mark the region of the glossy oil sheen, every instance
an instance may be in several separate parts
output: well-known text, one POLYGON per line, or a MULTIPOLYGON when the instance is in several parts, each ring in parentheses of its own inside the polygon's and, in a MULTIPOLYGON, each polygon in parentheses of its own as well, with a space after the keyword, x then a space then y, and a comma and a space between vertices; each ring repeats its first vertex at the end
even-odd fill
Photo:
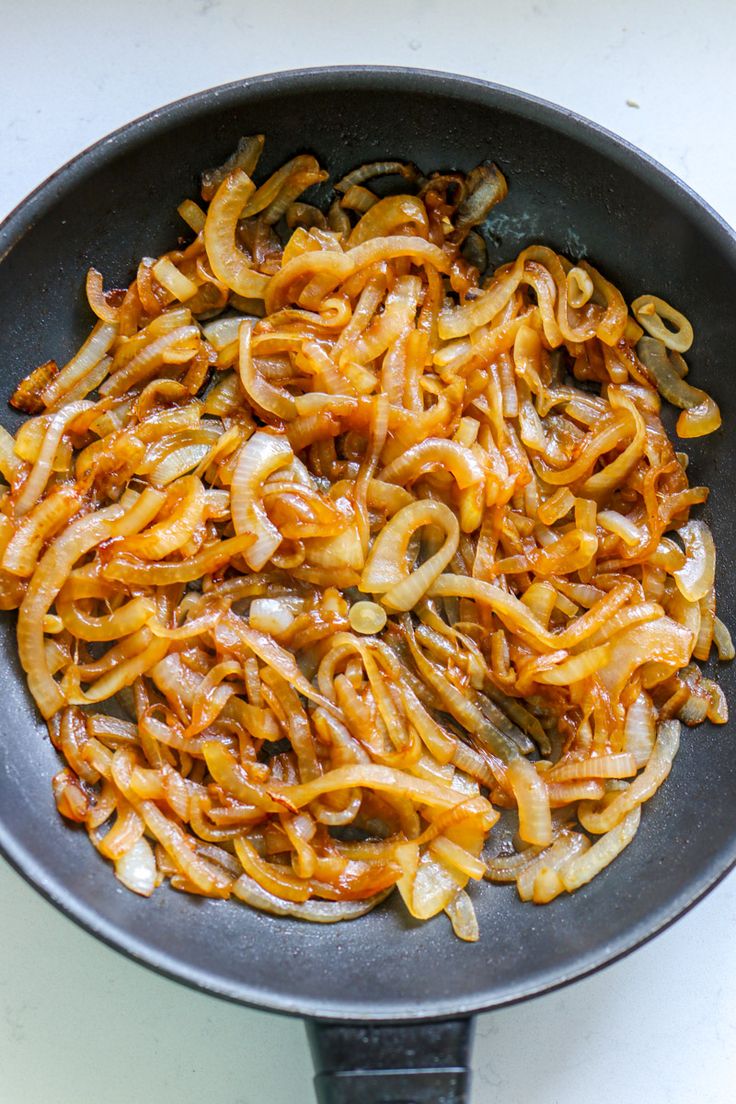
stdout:
MULTIPOLYGON (((83 276, 91 263, 105 274, 106 286, 130 281, 138 258, 171 248, 185 230, 174 212, 181 199, 197 194, 198 172, 225 159, 243 133, 266 132, 263 173, 298 151, 312 150, 334 175, 374 158, 410 158, 424 169, 468 169, 487 157, 497 160, 510 181, 510 194, 492 221, 496 263, 536 240, 598 264, 629 298, 653 290, 690 315, 697 337, 690 359, 693 383, 712 392, 723 411, 725 429, 691 446, 691 481, 713 487, 705 515, 714 528, 718 547, 719 612, 735 627, 734 579, 735 456, 733 367, 736 248, 733 235, 702 202, 662 169, 623 142, 568 113, 510 91, 467 79, 407 70, 351 69, 274 75, 206 92, 141 119, 87 151, 34 193, 0 228, 0 419, 11 429, 18 421, 4 404, 20 376, 49 356, 62 361, 78 346, 92 324, 83 296, 83 276)), ((85 836, 56 816, 49 783, 58 763, 29 697, 15 657, 14 615, 3 615, 0 633, 3 691, 0 700, 0 845, 11 862, 52 901, 106 941, 167 974, 223 996, 278 1010, 332 1018, 397 1019, 458 1014, 517 1000, 581 975, 626 952, 675 918, 717 881, 736 860, 736 764, 729 726, 686 731, 670 780, 645 808, 640 831, 630 849, 589 886, 542 909, 520 903, 513 889, 484 884, 472 890, 482 933, 476 946, 454 939, 445 918, 416 924, 393 902, 353 924, 321 927, 268 917, 234 903, 208 901, 162 889, 147 901, 125 891, 85 836)), ((736 667, 722 665, 717 675, 733 707, 736 667)))

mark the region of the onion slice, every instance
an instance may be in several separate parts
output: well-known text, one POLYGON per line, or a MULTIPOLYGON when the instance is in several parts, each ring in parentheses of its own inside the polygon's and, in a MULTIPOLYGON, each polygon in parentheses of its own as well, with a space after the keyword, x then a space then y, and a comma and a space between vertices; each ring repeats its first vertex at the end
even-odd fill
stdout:
POLYGON ((681 527, 678 531, 685 547, 686 561, 682 568, 672 573, 677 586, 684 598, 691 602, 699 601, 713 588, 715 576, 715 546, 710 529, 705 523, 699 520, 691 520, 681 527))
POLYGON ((370 912, 385 900, 393 890, 393 886, 363 900, 328 901, 315 898, 301 902, 289 901, 270 892, 258 884, 254 878, 244 873, 235 882, 232 888, 233 894, 249 906, 276 916, 284 916, 316 923, 327 924, 356 919, 370 912))
POLYGON ((616 858, 631 842, 638 831, 642 809, 638 806, 628 812, 619 824, 604 835, 583 854, 578 856, 562 869, 561 878, 567 892, 573 892, 589 881, 616 858))
POLYGON ((261 500, 263 485, 268 477, 281 468, 292 463, 294 456, 291 446, 285 437, 259 430, 245 442, 239 453, 231 487, 231 508, 234 527, 237 534, 251 533, 257 538, 244 555, 251 570, 260 571, 270 559, 281 543, 281 534, 269 519, 261 500))
POLYGON ((236 243, 236 230, 238 221, 246 204, 255 191, 255 186, 246 172, 236 167, 229 173, 219 186, 209 206, 204 229, 204 241, 209 261, 215 276, 235 293, 246 298, 262 298, 269 284, 269 278, 253 270, 246 256, 236 243))
POLYGON ((411 610, 448 564, 457 549, 459 538, 459 524, 453 512, 442 503, 425 500, 401 508, 382 529, 371 550, 360 580, 360 589, 364 592, 381 594, 383 604, 391 611, 411 610), (444 541, 440 549, 413 572, 408 571, 407 558, 411 539, 420 527, 436 524, 444 533, 444 541))
POLYGON ((158 874, 153 851, 149 842, 144 838, 139 838, 132 847, 115 861, 115 873, 118 880, 130 890, 144 897, 150 897, 158 883, 158 874))

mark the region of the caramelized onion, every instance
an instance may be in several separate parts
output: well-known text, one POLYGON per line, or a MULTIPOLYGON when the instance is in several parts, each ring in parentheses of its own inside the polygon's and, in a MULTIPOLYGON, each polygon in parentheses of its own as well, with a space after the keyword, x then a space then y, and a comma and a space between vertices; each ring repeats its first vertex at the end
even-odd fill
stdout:
POLYGON ((204 227, 204 242, 209 262, 217 279, 237 294, 246 298, 261 298, 269 284, 268 277, 254 270, 244 253, 237 244, 236 235, 237 224, 247 201, 254 194, 255 186, 243 169, 235 168, 227 175, 219 186, 209 206, 204 227))
POLYGON ((637 299, 631 319, 621 293, 597 270, 535 243, 483 278, 487 255, 477 228, 507 194, 506 180, 494 163, 423 178, 412 164, 376 160, 343 176, 329 212, 297 198, 327 175, 312 154, 300 154, 256 181, 264 136, 243 138, 231 159, 202 176, 203 205, 185 199, 177 209, 194 236, 160 257, 144 257, 129 288, 105 292, 102 274, 90 268, 85 291, 97 325, 61 372, 51 359, 32 369, 10 401, 30 417, 14 436, 0 429, 0 609, 18 609, 19 659, 63 765, 51 783, 58 811, 84 827, 125 888, 147 897, 168 877, 174 889, 224 899, 231 896, 272 915, 326 924, 361 917, 395 888, 411 916, 422 921, 445 911, 458 938, 474 942, 480 935, 468 881, 513 881, 522 900, 542 905, 587 883, 629 845, 646 803, 670 773, 682 723, 726 723, 725 694, 693 661, 735 656, 729 632, 717 616, 714 540, 706 524, 691 514, 709 492, 688 485, 687 458, 674 450, 660 417, 663 399, 680 407, 678 433, 699 436, 721 425, 716 402, 685 380, 692 329, 685 318, 652 295, 637 299), (402 193, 382 197, 367 183, 384 174, 398 177, 402 193), (516 850, 485 862, 486 849, 513 833, 516 850), (496 828, 503 808, 512 825, 496 828))
POLYGON ((632 312, 641 326, 654 338, 659 340, 670 349, 679 353, 685 353, 693 343, 693 329, 688 319, 664 300, 651 294, 647 294, 638 297, 632 304, 632 312))
POLYGON ((718 429, 721 424, 720 410, 714 400, 706 392, 693 387, 682 378, 667 349, 674 347, 662 338, 652 336, 641 338, 636 347, 642 362, 653 378, 661 395, 668 401, 683 410, 677 421, 677 431, 680 437, 688 438, 706 435, 718 429))

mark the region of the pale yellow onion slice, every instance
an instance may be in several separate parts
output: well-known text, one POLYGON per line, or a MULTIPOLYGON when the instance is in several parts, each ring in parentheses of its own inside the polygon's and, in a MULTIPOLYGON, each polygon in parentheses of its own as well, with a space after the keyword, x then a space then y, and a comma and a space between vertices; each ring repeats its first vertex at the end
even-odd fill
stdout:
POLYGON ((556 782, 572 779, 595 778, 622 778, 635 775, 637 771, 637 765, 634 757, 630 752, 605 754, 594 757, 575 760, 570 759, 564 760, 545 773, 544 777, 556 782))
POLYGON ((453 868, 459 873, 475 880, 480 880, 484 877, 486 869, 485 864, 468 850, 446 836, 441 835, 429 842, 429 850, 449 868, 453 868))
POLYGON ((423 203, 415 197, 405 196, 387 196, 375 203, 363 216, 352 231, 348 243, 351 248, 370 240, 394 234, 401 228, 406 227, 413 234, 426 237, 428 229, 427 213, 423 203))
POLYGON ((632 841, 638 829, 641 816, 641 807, 637 806, 623 818, 621 822, 604 835, 589 850, 573 859, 561 872, 561 878, 567 892, 573 892, 589 881, 616 858, 632 841))
POLYGON ((369 364, 385 352, 381 370, 381 390, 392 404, 400 403, 404 385, 403 372, 406 355, 406 342, 415 320, 416 310, 422 296, 422 284, 417 276, 405 276, 399 278, 387 295, 382 312, 374 318, 371 326, 353 341, 348 344, 339 361, 342 371, 353 371, 353 364, 361 371, 360 366, 369 364))
MULTIPOLYGON (((301 154, 291 159, 273 173, 253 194, 248 200, 241 213, 241 218, 249 218, 269 208, 289 186, 291 180, 305 176, 323 178, 318 162, 311 154, 301 154)), ((305 184, 295 194, 291 194, 287 204, 305 189, 305 184)))
POLYGON ((285 599, 264 597, 253 600, 250 605, 249 612, 249 626, 261 632, 276 636, 287 631, 295 620, 295 614, 285 599))
POLYGON ((177 211, 181 217, 195 234, 199 234, 204 228, 206 217, 205 213, 197 203, 190 199, 186 199, 178 206, 177 211))
POLYGON ((114 641, 138 631, 152 619, 155 613, 155 606, 151 599, 141 596, 134 597, 110 613, 99 617, 84 615, 79 611, 74 603, 65 603, 61 594, 57 599, 57 608, 64 627, 81 640, 94 641, 114 641))
POLYGON ((411 894, 407 902, 411 915, 418 919, 425 920, 436 915, 448 906, 467 882, 467 877, 450 868, 426 851, 421 854, 414 878, 411 894))
POLYGON ((440 337, 444 340, 462 337, 485 325, 499 313, 515 292, 521 281, 523 273, 523 261, 517 261, 510 271, 501 276, 495 277, 487 290, 478 298, 472 302, 459 306, 445 308, 440 315, 438 328, 440 337))
POLYGON ((60 410, 51 416, 43 439, 43 443, 35 463, 15 502, 15 513, 19 515, 26 514, 41 496, 51 474, 53 461, 63 436, 78 415, 94 405, 84 399, 64 405, 60 410))
POLYGON ((118 326, 114 323, 98 322, 87 339, 74 356, 49 383, 44 390, 41 397, 47 407, 52 408, 101 360, 110 349, 118 334, 118 326))
POLYGON ((465 890, 460 889, 446 906, 444 910, 450 919, 456 936, 466 942, 477 942, 480 934, 477 918, 471 899, 465 890))
MULTIPOLYGON (((69 692, 68 701, 72 704, 80 705, 108 700, 125 688, 132 685, 135 681, 165 656, 169 646, 168 641, 153 638, 148 628, 144 627, 139 632, 139 646, 143 645, 142 649, 116 665, 91 684, 85 692, 69 692)), ((131 636, 129 640, 135 639, 131 636)))
POLYGON ((169 258, 163 257, 153 265, 152 270, 153 275, 161 286, 165 288, 173 297, 182 302, 192 298, 199 290, 197 284, 182 273, 169 258))
POLYGON ((82 505, 81 497, 74 487, 62 486, 41 501, 24 517, 7 546, 2 557, 2 568, 18 576, 27 577, 32 575, 36 567, 44 543, 52 536, 80 510, 82 505))
POLYGON ((185 363, 193 357, 200 343, 200 333, 197 326, 185 324, 169 328, 139 349, 131 359, 107 378, 100 387, 100 394, 108 398, 120 397, 135 386, 151 379, 162 366, 168 363, 185 363))
POLYGON ((176 823, 164 814, 154 801, 144 800, 137 803, 137 810, 143 818, 150 833, 156 838, 183 875, 200 890, 210 896, 228 898, 234 879, 226 874, 219 866, 202 858, 196 853, 190 836, 176 823))
POLYGON ((482 493, 485 481, 485 472, 473 451, 457 442, 439 438, 428 438, 407 450, 379 473, 378 478, 384 482, 406 484, 412 482, 421 475, 438 468, 449 471, 454 477, 460 492, 460 525, 463 532, 471 532, 478 527, 483 510, 482 493))
POLYGON ((576 459, 569 466, 559 470, 545 470, 539 472, 544 482, 553 485, 571 484, 587 474, 600 456, 612 450, 623 439, 627 420, 621 411, 606 419, 604 424, 596 429, 594 433, 588 438, 576 459))
POLYGON ((116 537, 138 532, 150 523, 158 514, 166 498, 166 493, 152 487, 146 487, 138 497, 132 502, 121 502, 126 508, 125 516, 111 524, 111 536, 116 537))
POLYGON ((624 630, 612 642, 609 662, 601 671, 600 678, 616 699, 635 672, 649 663, 655 662, 666 665, 673 673, 689 663, 694 642, 692 633, 670 618, 663 617, 624 630))
POLYGON ((232 889, 233 895, 252 907, 264 912, 279 916, 286 916, 315 923, 328 924, 356 919, 368 913, 384 900, 393 890, 393 886, 369 898, 360 900, 330 901, 318 899, 296 902, 279 897, 259 885, 255 879, 244 873, 234 883, 232 889))
POLYGON ((148 840, 142 837, 126 852, 115 861, 115 873, 118 880, 130 890, 142 896, 149 897, 153 892, 158 882, 158 873, 152 848, 148 840))
POLYGON ((526 843, 545 846, 552 841, 552 823, 548 796, 544 781, 530 762, 520 756, 508 765, 508 776, 517 802, 519 815, 519 835, 526 843))
POLYGON ((650 697, 645 691, 641 691, 627 710, 624 728, 624 748, 634 758, 637 768, 644 767, 650 758, 656 739, 656 713, 650 697))
POLYGON ((213 542, 192 557, 177 562, 157 563, 144 562, 128 556, 113 557, 102 569, 103 577, 132 585, 166 586, 176 583, 190 583, 224 567, 236 556, 241 554, 251 545, 253 538, 250 533, 213 542))
MULTIPOLYGON (((239 316, 232 316, 228 317, 219 317, 203 325, 203 333, 207 341, 218 352, 237 342, 243 319, 239 316)), ((246 320, 247 323, 253 320, 246 320)))
POLYGON ((707 713, 708 718, 712 723, 723 724, 728 722, 729 716, 728 705, 726 697, 720 686, 712 680, 708 679, 704 679, 702 685, 708 694, 709 702, 707 713))
POLYGON ((623 393, 609 388, 609 400, 614 410, 627 410, 634 427, 634 436, 624 450, 612 461, 601 470, 588 477, 580 488, 582 494, 597 500, 623 482, 630 472, 639 458, 643 454, 646 442, 646 423, 634 402, 623 393))
POLYGON ((644 533, 638 525, 625 515, 615 510, 602 510, 597 513, 597 521, 603 528, 617 536, 628 546, 632 547, 642 542, 644 538, 644 533))
POLYGON ((340 203, 341 207, 346 210, 350 210, 362 215, 365 213, 378 201, 379 197, 369 189, 359 185, 355 184, 348 189, 340 203))
POLYGON ((686 561, 682 568, 673 572, 674 579, 682 595, 690 602, 700 601, 714 586, 715 572, 715 546, 712 534, 708 526, 700 520, 691 520, 677 531, 685 547, 686 561))
POLYGON ((666 721, 660 724, 654 749, 644 770, 625 791, 619 794, 607 805, 599 811, 590 803, 584 802, 579 806, 578 815, 581 823, 586 830, 597 834, 606 832, 618 824, 632 810, 651 797, 668 776, 674 759, 679 748, 681 727, 679 721, 666 721))
POLYGON ((264 226, 274 226, 291 207, 294 202, 304 191, 313 186, 324 182, 328 177, 328 173, 320 168, 315 160, 311 158, 313 166, 293 170, 276 196, 263 211, 260 217, 264 226))
POLYGON ((16 442, 4 427, 0 425, 0 473, 8 483, 14 483, 24 471, 25 466, 15 451, 16 442))
POLYGON ((718 653, 718 657, 720 661, 725 661, 732 660, 736 655, 730 632, 725 624, 716 616, 714 627, 714 639, 718 653))
POLYGON ((245 442, 240 451, 231 486, 231 509, 234 528, 238 535, 248 533, 255 534, 256 540, 244 554, 246 561, 252 570, 260 571, 278 548, 282 538, 276 526, 269 520, 261 499, 263 485, 267 478, 280 468, 289 465, 295 457, 286 437, 259 430, 245 442))
MULTIPOLYGON (((133 807, 120 792, 112 797, 115 807, 115 821, 101 836, 96 834, 91 837, 94 844, 103 856, 116 861, 132 849, 144 834, 144 823, 133 807)), ((102 819, 107 806, 104 800, 98 803, 104 807, 100 809, 95 805, 93 817, 94 821, 99 820, 103 826, 108 819, 109 814, 102 819)))
POLYGON ((522 901, 530 901, 543 893, 548 901, 564 890, 559 874, 560 869, 577 856, 585 852, 590 846, 588 839, 583 834, 563 829, 555 839, 551 846, 546 848, 530 863, 525 865, 516 878, 517 890, 522 901), (542 883, 537 891, 538 880, 542 883))
POLYGON ((579 655, 569 657, 548 670, 542 672, 535 677, 538 682, 548 685, 569 686, 593 675, 608 663, 611 649, 609 644, 602 644, 597 647, 589 647, 579 655))
POLYGON ((219 280, 237 294, 246 298, 263 298, 269 283, 269 277, 254 271, 244 252, 239 247, 236 240, 237 225, 246 204, 255 191, 255 186, 247 174, 241 169, 234 169, 221 183, 209 206, 204 229, 204 243, 213 273, 219 280))

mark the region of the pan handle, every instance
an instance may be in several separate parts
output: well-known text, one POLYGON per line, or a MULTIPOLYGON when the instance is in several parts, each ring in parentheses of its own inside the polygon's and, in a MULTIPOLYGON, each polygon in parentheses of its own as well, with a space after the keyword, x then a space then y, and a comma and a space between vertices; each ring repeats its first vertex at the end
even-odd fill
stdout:
POLYGON ((307 1027, 316 1073, 314 1084, 318 1104, 469 1104, 469 1060, 474 1022, 468 1017, 437 1022, 361 1024, 311 1021, 307 1027))

